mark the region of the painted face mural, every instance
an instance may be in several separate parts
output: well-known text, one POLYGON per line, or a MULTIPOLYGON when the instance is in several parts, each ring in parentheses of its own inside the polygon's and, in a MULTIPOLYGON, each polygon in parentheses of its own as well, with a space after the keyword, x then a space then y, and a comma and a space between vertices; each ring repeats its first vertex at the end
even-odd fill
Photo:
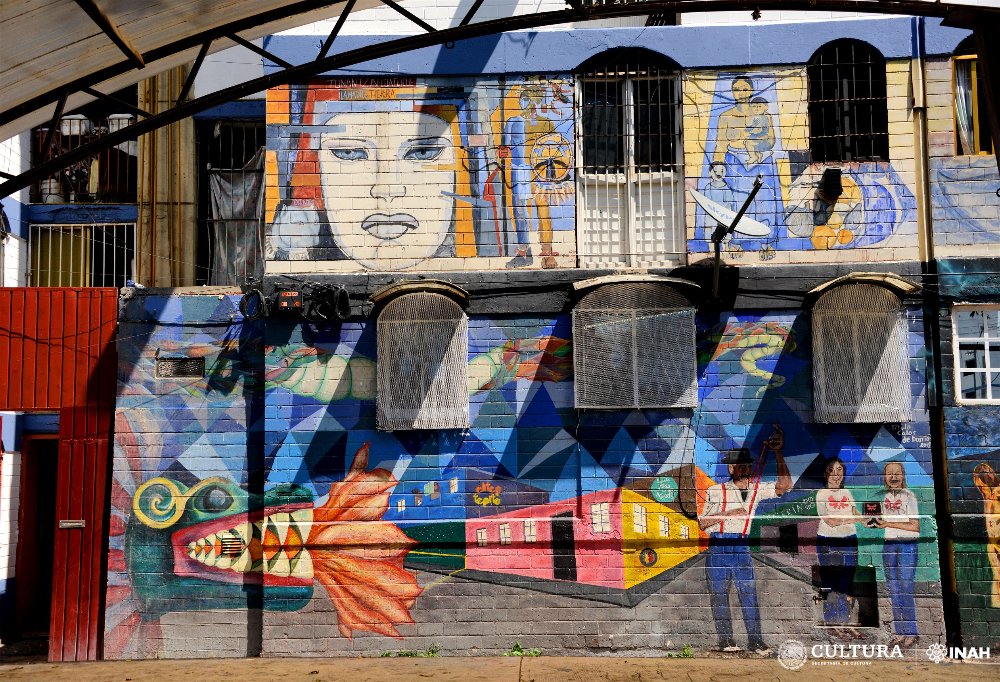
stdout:
POLYGON ((498 259, 479 264, 484 267, 556 267, 575 264, 572 256, 563 263, 556 257, 574 252, 572 99, 570 83, 563 78, 539 76, 507 82, 410 78, 333 80, 269 91, 269 150, 273 164, 269 183, 279 191, 267 209, 272 218, 268 240, 270 260, 325 260, 336 270, 464 269, 466 258, 498 259))
POLYGON ((456 153, 449 123, 438 116, 412 111, 337 114, 325 123, 329 131, 320 135, 320 169, 324 200, 334 241, 344 254, 367 268, 378 268, 380 262, 392 262, 396 267, 407 268, 431 257, 440 249, 449 233, 453 217, 456 180, 456 153))

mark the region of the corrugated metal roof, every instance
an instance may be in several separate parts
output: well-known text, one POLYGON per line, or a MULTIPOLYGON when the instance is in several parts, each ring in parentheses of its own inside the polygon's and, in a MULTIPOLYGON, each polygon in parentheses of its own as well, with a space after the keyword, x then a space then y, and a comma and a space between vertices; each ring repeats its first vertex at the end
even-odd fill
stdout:
MULTIPOLYGON (((176 65, 193 61, 206 37, 217 35, 209 51, 216 52, 235 44, 220 34, 234 31, 248 41, 289 28, 337 15, 345 2, 269 0, 33 0, 0 0, 0 141, 50 119, 55 109, 54 96, 41 108, 34 106, 45 96, 86 78, 101 78, 102 82, 94 81, 94 88, 107 94, 176 65), (128 56, 129 46, 147 64, 139 69, 139 59, 128 56), (107 34, 100 26, 99 16, 106 17, 107 34)), ((79 92, 70 96, 65 107, 67 111, 94 99, 79 92)), ((378 0, 357 0, 354 11, 379 6, 378 0)))

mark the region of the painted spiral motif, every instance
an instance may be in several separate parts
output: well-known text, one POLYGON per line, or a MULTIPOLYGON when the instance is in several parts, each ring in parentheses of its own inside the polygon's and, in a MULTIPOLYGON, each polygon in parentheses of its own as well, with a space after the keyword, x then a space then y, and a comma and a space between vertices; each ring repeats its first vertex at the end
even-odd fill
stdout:
POLYGON ((184 513, 185 503, 187 499, 174 481, 162 477, 158 477, 148 481, 139 488, 133 498, 133 512, 143 524, 156 529, 164 529, 173 525, 184 513))

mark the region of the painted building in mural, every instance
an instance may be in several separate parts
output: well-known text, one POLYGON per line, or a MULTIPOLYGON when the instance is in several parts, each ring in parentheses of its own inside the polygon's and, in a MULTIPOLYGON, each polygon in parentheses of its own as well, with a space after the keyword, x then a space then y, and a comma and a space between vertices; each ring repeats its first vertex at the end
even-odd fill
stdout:
MULTIPOLYGON (((986 105, 971 94, 976 71, 964 31, 907 18, 796 24, 604 28, 515 33, 407 53, 266 93, 264 293, 301 292, 308 314, 251 314, 238 291, 126 289, 120 307, 117 401, 103 656, 108 657, 374 654, 439 646, 448 654, 499 653, 517 642, 555 654, 653 655, 680 647, 767 655, 787 639, 890 645, 915 658, 952 628, 971 646, 1000 643, 1000 443, 992 434, 1000 381, 997 174, 982 137, 986 105), (713 234, 749 200, 745 217, 722 240, 719 282, 713 281, 713 234), (343 286, 351 314, 340 320, 320 304, 343 286), (915 56, 925 71, 926 102, 914 101, 915 56), (913 141, 926 123, 930 157, 921 159, 913 141), (863 73, 846 85, 837 68, 863 73)), ((290 62, 314 47, 315 36, 272 36, 267 49, 290 62)), ((347 35, 345 50, 372 38, 347 35)))

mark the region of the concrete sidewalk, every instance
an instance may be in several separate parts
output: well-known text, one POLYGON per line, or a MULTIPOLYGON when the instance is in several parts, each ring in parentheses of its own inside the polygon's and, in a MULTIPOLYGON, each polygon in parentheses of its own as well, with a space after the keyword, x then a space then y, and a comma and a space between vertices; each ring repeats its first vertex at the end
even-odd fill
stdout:
POLYGON ((1000 679, 1000 666, 968 663, 892 662, 874 662, 870 665, 817 665, 808 663, 798 671, 785 670, 775 659, 699 659, 571 657, 541 657, 536 658, 464 657, 442 657, 427 659, 373 658, 303 659, 262 658, 79 663, 17 663, 0 665, 0 680, 93 681, 126 682, 189 680, 200 682, 246 679, 261 680, 286 679, 333 682, 382 682, 388 680, 433 680, 437 682, 595 682, 626 680, 632 682, 659 680, 759 680, 843 682, 847 680, 911 681, 950 680, 965 682, 1000 679))

